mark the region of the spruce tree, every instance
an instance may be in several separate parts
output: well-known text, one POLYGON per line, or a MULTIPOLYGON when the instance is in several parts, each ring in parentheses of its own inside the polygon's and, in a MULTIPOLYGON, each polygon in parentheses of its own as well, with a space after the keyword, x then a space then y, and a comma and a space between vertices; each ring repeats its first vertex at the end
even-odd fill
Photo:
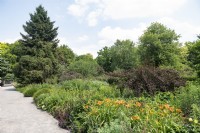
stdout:
POLYGON ((24 31, 28 34, 22 34, 21 32, 22 39, 20 40, 21 46, 21 50, 19 60, 14 70, 15 76, 17 77, 17 81, 22 84, 41 83, 48 81, 54 77, 57 72, 58 66, 57 59, 56 61, 55 54, 56 50, 58 42, 60 42, 56 38, 58 33, 57 32, 58 28, 54 28, 54 24, 55 22, 50 21, 50 19, 48 16, 47 12, 41 5, 36 8, 36 10, 34 14, 30 14, 30 19, 24 26, 23 24, 24 31))

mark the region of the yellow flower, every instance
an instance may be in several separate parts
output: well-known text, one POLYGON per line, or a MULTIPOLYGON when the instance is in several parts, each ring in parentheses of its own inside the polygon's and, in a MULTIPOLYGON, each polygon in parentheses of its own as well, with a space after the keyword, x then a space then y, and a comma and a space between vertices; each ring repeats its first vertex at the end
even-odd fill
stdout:
POLYGON ((138 116, 133 116, 132 115, 131 120, 140 120, 140 117, 138 116))
POLYGON ((178 113, 181 113, 182 112, 181 109, 176 109, 177 114, 178 113))
POLYGON ((135 105, 137 107, 141 107, 141 103, 140 102, 136 102, 135 105))
POLYGON ((104 100, 108 103, 112 101, 108 98, 107 98, 104 100))
POLYGON ((128 107, 126 108, 130 108, 130 104, 128 104, 124 106, 128 107))
POLYGON ((197 118, 196 120, 195 118, 194 123, 197 124, 198 122, 197 118))
POLYGON ((189 118, 189 121, 192 122, 194 120, 191 118, 189 118))

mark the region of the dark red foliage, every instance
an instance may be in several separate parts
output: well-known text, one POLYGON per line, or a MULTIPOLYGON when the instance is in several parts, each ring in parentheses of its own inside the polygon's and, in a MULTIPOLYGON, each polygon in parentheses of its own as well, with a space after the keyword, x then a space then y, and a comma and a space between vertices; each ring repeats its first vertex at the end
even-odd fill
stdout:
POLYGON ((143 92, 145 92, 152 95, 159 91, 161 92, 170 91, 174 91, 176 87, 184 86, 185 84, 185 80, 180 77, 178 72, 176 70, 170 69, 165 69, 149 67, 139 67, 141 68, 133 69, 116 73, 109 73, 110 77, 111 76, 110 80, 114 81, 121 87, 126 87, 134 90, 136 96, 140 96, 143 92))

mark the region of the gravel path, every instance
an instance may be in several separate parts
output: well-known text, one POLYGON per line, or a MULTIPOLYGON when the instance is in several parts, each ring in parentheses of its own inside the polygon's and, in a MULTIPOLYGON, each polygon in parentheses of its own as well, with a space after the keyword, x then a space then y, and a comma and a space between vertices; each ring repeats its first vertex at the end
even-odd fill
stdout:
POLYGON ((22 96, 24 95, 18 92, 17 92, 13 86, 10 86, 6 87, 0 87, 0 133, 69 133, 69 131, 62 129, 58 127, 58 122, 51 116, 47 113, 36 108, 36 107, 33 103, 33 99, 31 98, 26 98, 22 96))

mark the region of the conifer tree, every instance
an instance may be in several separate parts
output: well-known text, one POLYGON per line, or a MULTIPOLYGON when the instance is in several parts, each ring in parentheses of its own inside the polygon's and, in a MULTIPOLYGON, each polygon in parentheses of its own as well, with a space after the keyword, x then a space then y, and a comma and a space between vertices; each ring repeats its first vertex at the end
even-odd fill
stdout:
POLYGON ((28 34, 22 34, 21 32, 22 39, 20 40, 21 46, 19 61, 16 65, 14 71, 15 75, 17 78, 18 82, 23 84, 38 83, 43 83, 50 79, 52 79, 57 72, 58 66, 57 59, 55 58, 55 54, 58 42, 60 42, 56 38, 58 34, 57 32, 58 28, 54 28, 54 24, 55 22, 50 21, 50 19, 47 14, 47 12, 41 5, 36 8, 36 10, 34 14, 30 14, 30 19, 24 26, 23 24, 24 31, 28 34))

